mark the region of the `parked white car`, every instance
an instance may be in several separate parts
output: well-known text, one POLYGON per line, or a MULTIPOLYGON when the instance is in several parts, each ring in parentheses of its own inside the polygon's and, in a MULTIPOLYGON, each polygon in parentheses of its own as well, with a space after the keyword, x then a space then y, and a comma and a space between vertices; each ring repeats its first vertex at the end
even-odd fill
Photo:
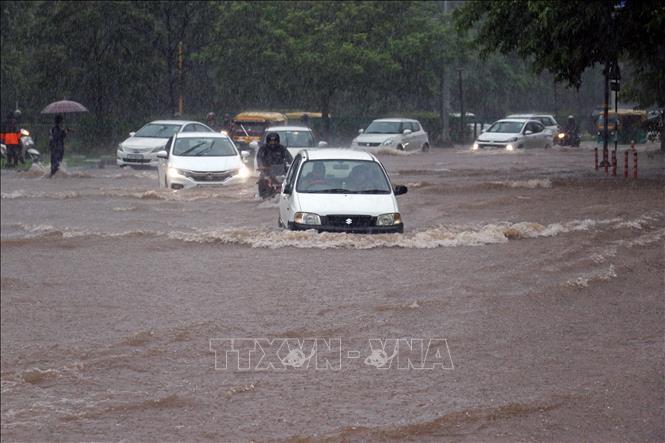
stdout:
POLYGON ((318 150, 302 150, 296 155, 283 184, 279 202, 279 225, 292 230, 303 230, 314 229, 318 231, 376 233, 402 233, 404 228, 395 196, 406 193, 408 189, 404 186, 397 186, 393 189, 383 165, 370 153, 345 149, 322 149, 318 150))
POLYGON ((157 166, 158 162, 157 155, 159 151, 164 150, 166 143, 170 137, 177 133, 200 132, 215 132, 209 127, 201 123, 194 121, 168 120, 160 120, 148 123, 136 132, 130 132, 130 137, 118 145, 117 152, 117 165, 122 167, 129 165, 137 166, 141 165, 157 166))
POLYGON ((553 115, 545 114, 513 114, 506 117, 507 119, 511 119, 515 118, 520 119, 526 119, 539 121, 545 128, 551 132, 553 137, 555 137, 561 129, 561 127, 558 123, 553 115))
POLYGON ((159 186, 171 189, 181 189, 199 186, 222 185, 227 185, 246 181, 251 174, 242 160, 250 154, 244 150, 241 156, 232 140, 225 134, 213 132, 202 132, 192 133, 184 132, 176 134, 168 142, 166 148, 156 154, 159 159, 158 168, 159 186))
MULTIPOLYGON (((328 147, 328 142, 322 141, 316 142, 313 131, 309 127, 303 126, 273 126, 266 129, 261 142, 265 145, 267 134, 273 132, 278 134, 280 138, 280 143, 287 148, 293 158, 296 154, 303 149, 324 148, 328 147)), ((250 145, 254 152, 254 168, 257 169, 256 155, 260 146, 258 142, 252 142, 250 145)))
POLYGON ((428 135, 417 120, 399 118, 375 119, 365 130, 359 129, 359 136, 352 140, 351 148, 356 149, 360 149, 370 147, 375 147, 392 148, 400 150, 416 150, 429 151, 430 147, 428 135))
POLYGON ((475 142, 472 146, 472 150, 477 150, 481 148, 499 148, 511 151, 515 149, 530 148, 548 148, 552 146, 553 142, 553 135, 539 122, 534 120, 522 119, 504 119, 496 121, 486 131, 482 132, 475 142))

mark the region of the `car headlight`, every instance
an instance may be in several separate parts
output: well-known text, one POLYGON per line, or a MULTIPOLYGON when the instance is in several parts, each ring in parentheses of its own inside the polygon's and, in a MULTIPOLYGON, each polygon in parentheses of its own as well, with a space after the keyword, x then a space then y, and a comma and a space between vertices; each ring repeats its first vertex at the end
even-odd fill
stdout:
POLYGON ((512 138, 506 141, 512 142, 514 142, 518 141, 518 137, 513 137, 515 138, 512 138))
POLYGON ((512 144, 507 144, 506 146, 506 150, 509 151, 513 151, 514 148, 512 144))
POLYGON ((295 223, 309 225, 321 225, 320 215, 314 213, 300 212, 296 212, 294 219, 295 223))
POLYGON ((393 139, 389 139, 385 140, 382 144, 382 145, 387 146, 392 144, 393 143, 393 139))
POLYGON ((165 148, 164 146, 160 146, 162 147, 153 148, 155 149, 151 150, 151 153, 155 153, 159 152, 166 149, 165 148))
POLYGON ((382 214, 377 217, 376 224, 378 226, 389 226, 394 225, 401 224, 401 217, 399 213, 390 213, 386 214, 382 214))
POLYGON ((477 143, 475 143, 473 144, 471 149, 474 150, 478 150, 479 148, 479 144, 477 143))
POLYGON ((237 170, 237 177, 242 178, 248 178, 250 175, 250 170, 245 166, 243 166, 237 170))
POLYGON ((173 177, 174 176, 185 176, 185 171, 173 167, 169 167, 167 172, 169 176, 173 177))

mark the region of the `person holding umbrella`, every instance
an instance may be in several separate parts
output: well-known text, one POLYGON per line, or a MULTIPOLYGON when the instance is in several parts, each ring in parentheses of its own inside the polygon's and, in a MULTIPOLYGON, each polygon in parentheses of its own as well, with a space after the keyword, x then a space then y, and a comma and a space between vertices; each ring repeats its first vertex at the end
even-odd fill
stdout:
POLYGON ((70 130, 61 128, 64 113, 69 113, 88 112, 87 108, 78 102, 67 100, 63 100, 51 103, 44 108, 41 112, 43 114, 57 114, 55 118, 55 126, 51 128, 49 135, 49 149, 51 152, 51 177, 58 171, 61 160, 62 161, 64 153, 64 140, 70 130))
POLYGON ((49 135, 49 147, 51 154, 51 169, 50 178, 58 171, 61 160, 62 161, 64 154, 64 141, 67 135, 67 131, 61 128, 60 126, 63 120, 63 116, 59 114, 55 116, 54 122, 55 124, 51 129, 49 135))

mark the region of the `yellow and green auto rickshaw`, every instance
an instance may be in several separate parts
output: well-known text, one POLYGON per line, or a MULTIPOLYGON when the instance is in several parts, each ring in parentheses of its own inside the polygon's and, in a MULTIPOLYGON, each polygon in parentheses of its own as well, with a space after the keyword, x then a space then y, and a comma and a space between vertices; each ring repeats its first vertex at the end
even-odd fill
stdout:
POLYGON ((248 111, 237 114, 231 121, 231 136, 238 148, 245 149, 249 148, 250 143, 254 141, 260 143, 264 134, 266 128, 273 126, 278 126, 287 125, 288 119, 284 114, 276 112, 248 111))
MULTIPOLYGON (((619 109, 618 112, 612 111, 608 111, 608 124, 609 140, 614 141, 618 133, 618 143, 623 144, 627 144, 634 140, 637 143, 645 143, 647 132, 645 129, 645 123, 647 119, 647 112, 642 110, 623 109, 619 109)), ((596 120, 597 142, 602 144, 604 129, 604 113, 601 113, 596 120)))

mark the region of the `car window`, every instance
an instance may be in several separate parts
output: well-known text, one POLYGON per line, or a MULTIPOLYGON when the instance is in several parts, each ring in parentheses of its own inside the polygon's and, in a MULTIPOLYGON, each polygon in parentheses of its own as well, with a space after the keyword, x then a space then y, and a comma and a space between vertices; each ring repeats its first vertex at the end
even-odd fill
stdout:
POLYGON ((197 132, 195 125, 191 124, 187 124, 189 125, 185 125, 181 132, 197 132))
POLYGON ((361 160, 350 160, 344 159, 332 160, 309 160, 303 163, 296 185, 297 191, 305 193, 352 194, 389 194, 391 190, 387 177, 379 164, 373 161, 361 160))
POLYGON ((174 156, 203 157, 233 156, 238 154, 234 146, 230 140, 226 138, 211 137, 207 138, 201 137, 202 138, 180 138, 176 139, 172 152, 174 156))
POLYGON ((295 174, 298 169, 300 163, 302 159, 302 157, 299 153, 295 158, 290 167, 287 173, 287 175, 285 179, 286 186, 292 186, 295 174))
POLYGON ((416 132, 421 130, 421 127, 419 123, 417 122, 412 122, 413 132, 416 132))
POLYGON ((200 124, 196 124, 192 125, 194 128, 195 132, 215 132, 208 127, 204 125, 200 124))
POLYGON ((398 122, 389 122, 381 121, 383 122, 373 121, 368 127, 365 133, 370 134, 397 134, 403 132, 402 125, 398 122))
POLYGON ((491 133, 519 133, 521 130, 524 124, 521 122, 500 121, 493 123, 490 127, 486 132, 491 133))
POLYGON ((298 147, 314 147, 314 139, 312 133, 309 131, 279 131, 280 140, 281 144, 287 147, 297 148, 298 147))
POLYGON ((544 126, 542 124, 538 123, 533 123, 533 128, 534 133, 538 133, 543 131, 544 130, 544 126))
POLYGON ((166 138, 170 137, 180 130, 181 125, 177 124, 161 124, 149 123, 136 132, 135 137, 158 138, 166 138))

